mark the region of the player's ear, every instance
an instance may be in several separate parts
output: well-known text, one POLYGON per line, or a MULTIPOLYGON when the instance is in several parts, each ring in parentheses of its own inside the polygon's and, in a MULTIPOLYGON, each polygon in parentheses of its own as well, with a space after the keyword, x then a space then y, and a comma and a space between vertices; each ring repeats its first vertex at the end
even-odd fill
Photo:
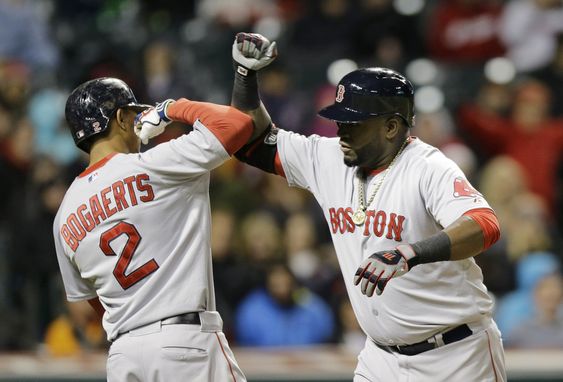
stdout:
POLYGON ((115 118, 118 125, 121 130, 127 130, 132 127, 131 126, 131 121, 130 110, 124 108, 120 108, 116 110, 115 118))
POLYGON ((401 127, 401 122, 398 117, 394 116, 387 120, 385 125, 386 133, 385 135, 387 139, 391 140, 398 134, 399 134, 401 127))

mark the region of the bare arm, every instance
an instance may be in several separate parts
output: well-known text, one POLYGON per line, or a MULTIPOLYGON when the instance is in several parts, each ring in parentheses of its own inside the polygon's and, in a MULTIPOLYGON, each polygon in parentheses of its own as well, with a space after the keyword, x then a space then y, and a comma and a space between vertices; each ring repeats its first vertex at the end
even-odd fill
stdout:
POLYGON ((444 230, 442 231, 449 237, 451 244, 451 253, 450 260, 460 260, 475 256, 484 250, 484 234, 478 223, 468 216, 462 216, 444 230))

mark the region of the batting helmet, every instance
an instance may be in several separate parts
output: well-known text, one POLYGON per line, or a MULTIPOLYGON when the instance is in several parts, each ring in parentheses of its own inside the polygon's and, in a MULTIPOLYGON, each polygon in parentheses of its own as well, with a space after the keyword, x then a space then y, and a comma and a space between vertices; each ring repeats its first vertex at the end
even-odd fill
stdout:
POLYGON ((88 81, 78 86, 70 95, 67 100, 65 110, 65 117, 67 121, 76 145, 85 152, 89 152, 91 143, 90 138, 107 130, 111 119, 115 112, 120 108, 127 107, 132 108, 140 112, 152 106, 138 103, 132 91, 128 85, 120 79, 103 77, 88 81))
POLYGON ((355 70, 343 77, 338 84, 336 91, 335 103, 320 110, 318 114, 323 117, 337 122, 348 123, 357 123, 372 117, 383 115, 396 115, 402 117, 410 128, 414 124, 414 92, 412 84, 402 75, 390 69, 376 67, 355 70))

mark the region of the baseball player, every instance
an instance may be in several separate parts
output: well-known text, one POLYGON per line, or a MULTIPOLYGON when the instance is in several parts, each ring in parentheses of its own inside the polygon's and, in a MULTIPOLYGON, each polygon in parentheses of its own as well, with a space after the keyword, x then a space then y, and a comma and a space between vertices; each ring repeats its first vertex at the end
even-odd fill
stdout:
POLYGON ((103 317, 103 326, 111 343, 107 363, 107 381, 245 381, 222 332, 222 320, 215 307, 210 247, 210 210, 208 190, 210 171, 223 163, 249 139, 253 130, 251 117, 231 107, 180 99, 176 101, 168 100, 154 107, 138 104, 131 90, 123 81, 113 78, 98 78, 78 86, 67 99, 65 115, 76 145, 90 155, 90 166, 75 179, 67 192, 54 221, 54 233, 57 255, 68 301, 87 300, 103 317), (145 142, 173 120, 193 125, 192 132, 139 154, 141 139, 145 142))
POLYGON ((500 234, 497 218, 483 196, 472 187, 460 169, 437 149, 408 134, 414 123, 413 86, 403 75, 385 68, 357 69, 342 78, 337 87, 334 104, 319 111, 320 116, 336 122, 338 138, 307 137, 274 127, 260 101, 255 73, 266 65, 264 58, 275 56, 275 45, 261 35, 238 33, 232 48, 235 70, 232 105, 252 115, 262 134, 238 152, 237 157, 254 166, 286 178, 289 185, 309 190, 316 198, 328 223, 350 300, 359 323, 368 338, 359 356, 353 381, 429 381, 506 381, 503 350, 499 331, 491 318, 492 302, 483 283, 482 274, 473 257, 494 243, 500 234))

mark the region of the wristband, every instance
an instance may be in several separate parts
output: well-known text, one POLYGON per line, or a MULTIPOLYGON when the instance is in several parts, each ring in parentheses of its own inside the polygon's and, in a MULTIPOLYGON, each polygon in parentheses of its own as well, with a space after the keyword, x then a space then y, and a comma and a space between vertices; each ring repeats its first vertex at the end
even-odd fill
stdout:
POLYGON ((256 71, 246 68, 234 61, 235 73, 231 103, 237 109, 245 111, 254 110, 260 106, 260 99, 258 91, 258 84, 256 71))
MULTIPOLYGON (((431 263, 441 261, 448 261, 451 257, 451 242, 449 236, 444 232, 442 231, 426 239, 422 240, 410 245, 416 256, 407 259, 409 269, 419 264, 431 263)), ((403 246, 399 246, 398 248, 403 246)))

